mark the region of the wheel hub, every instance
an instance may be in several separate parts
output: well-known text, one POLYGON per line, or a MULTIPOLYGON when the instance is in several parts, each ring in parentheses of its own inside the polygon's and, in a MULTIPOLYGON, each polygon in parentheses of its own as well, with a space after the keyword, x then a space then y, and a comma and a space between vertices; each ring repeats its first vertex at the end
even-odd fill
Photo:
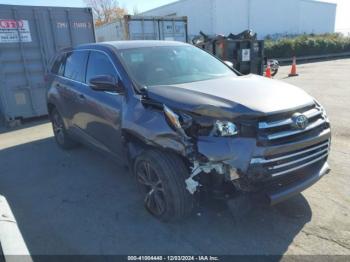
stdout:
POLYGON ((164 195, 164 191, 163 187, 162 182, 157 174, 153 168, 152 168, 150 163, 143 161, 139 166, 137 174, 137 178, 140 184, 145 188, 146 194, 144 200, 145 205, 148 211, 154 215, 159 216, 164 212, 166 208, 166 204, 164 195))

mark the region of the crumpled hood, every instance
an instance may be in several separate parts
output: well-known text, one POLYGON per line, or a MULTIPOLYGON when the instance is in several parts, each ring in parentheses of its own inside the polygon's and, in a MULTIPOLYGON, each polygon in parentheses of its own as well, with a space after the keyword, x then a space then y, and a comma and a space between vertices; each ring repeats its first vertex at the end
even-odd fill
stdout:
POLYGON ((311 96, 299 88, 283 82, 255 75, 249 75, 238 77, 226 77, 215 79, 168 86, 152 86, 147 88, 148 97, 172 108, 183 110, 204 115, 219 117, 231 117, 247 115, 252 116, 259 116, 282 112, 291 110, 312 104, 314 100, 311 96))

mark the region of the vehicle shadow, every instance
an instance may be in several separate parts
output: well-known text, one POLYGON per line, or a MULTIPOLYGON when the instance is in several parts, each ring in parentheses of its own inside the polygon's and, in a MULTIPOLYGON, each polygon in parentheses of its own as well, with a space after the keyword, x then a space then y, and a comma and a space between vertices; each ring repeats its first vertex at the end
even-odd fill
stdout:
POLYGON ((174 223, 162 223, 151 217, 143 207, 142 200, 133 177, 128 174, 128 170, 100 154, 82 147, 69 151, 63 151, 56 146, 53 137, 5 149, 0 151, 0 193, 6 197, 11 207, 30 252, 35 255, 40 254, 211 254, 232 254, 238 255, 247 254, 280 255, 284 254, 295 237, 311 219, 312 212, 305 198, 301 195, 273 208, 258 204, 245 215, 238 218, 233 214, 224 202, 205 201, 197 208, 192 216, 180 222, 174 223))

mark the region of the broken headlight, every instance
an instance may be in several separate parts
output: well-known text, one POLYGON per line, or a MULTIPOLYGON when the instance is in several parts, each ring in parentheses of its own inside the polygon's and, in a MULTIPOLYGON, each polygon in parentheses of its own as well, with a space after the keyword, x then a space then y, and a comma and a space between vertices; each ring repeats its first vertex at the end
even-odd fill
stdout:
POLYGON ((166 106, 164 105, 163 109, 167 120, 170 126, 177 130, 183 132, 184 130, 186 134, 192 137, 202 136, 206 136, 229 137, 234 136, 238 134, 238 128, 236 124, 229 121, 219 120, 214 120, 211 118, 203 116, 197 116, 193 117, 182 112, 180 113, 176 113, 166 106))
POLYGON ((217 120, 214 125, 213 134, 215 136, 221 136, 225 137, 230 136, 234 136, 238 134, 238 129, 236 125, 237 124, 231 123, 233 122, 217 120))
POLYGON ((176 129, 180 129, 181 127, 180 121, 179 120, 179 116, 169 108, 168 107, 164 105, 163 109, 164 109, 165 116, 167 117, 169 123, 176 129))

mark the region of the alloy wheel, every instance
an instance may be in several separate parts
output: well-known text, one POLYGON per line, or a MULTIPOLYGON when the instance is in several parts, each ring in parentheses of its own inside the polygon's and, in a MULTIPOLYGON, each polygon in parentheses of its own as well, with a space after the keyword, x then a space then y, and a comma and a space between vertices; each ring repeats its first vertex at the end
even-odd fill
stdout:
POLYGON ((145 190, 146 194, 144 199, 144 203, 148 211, 155 216, 159 216, 163 214, 166 210, 166 204, 163 185, 158 175, 149 162, 145 161, 142 161, 139 166, 137 172, 137 178, 138 182, 142 185, 145 190))

